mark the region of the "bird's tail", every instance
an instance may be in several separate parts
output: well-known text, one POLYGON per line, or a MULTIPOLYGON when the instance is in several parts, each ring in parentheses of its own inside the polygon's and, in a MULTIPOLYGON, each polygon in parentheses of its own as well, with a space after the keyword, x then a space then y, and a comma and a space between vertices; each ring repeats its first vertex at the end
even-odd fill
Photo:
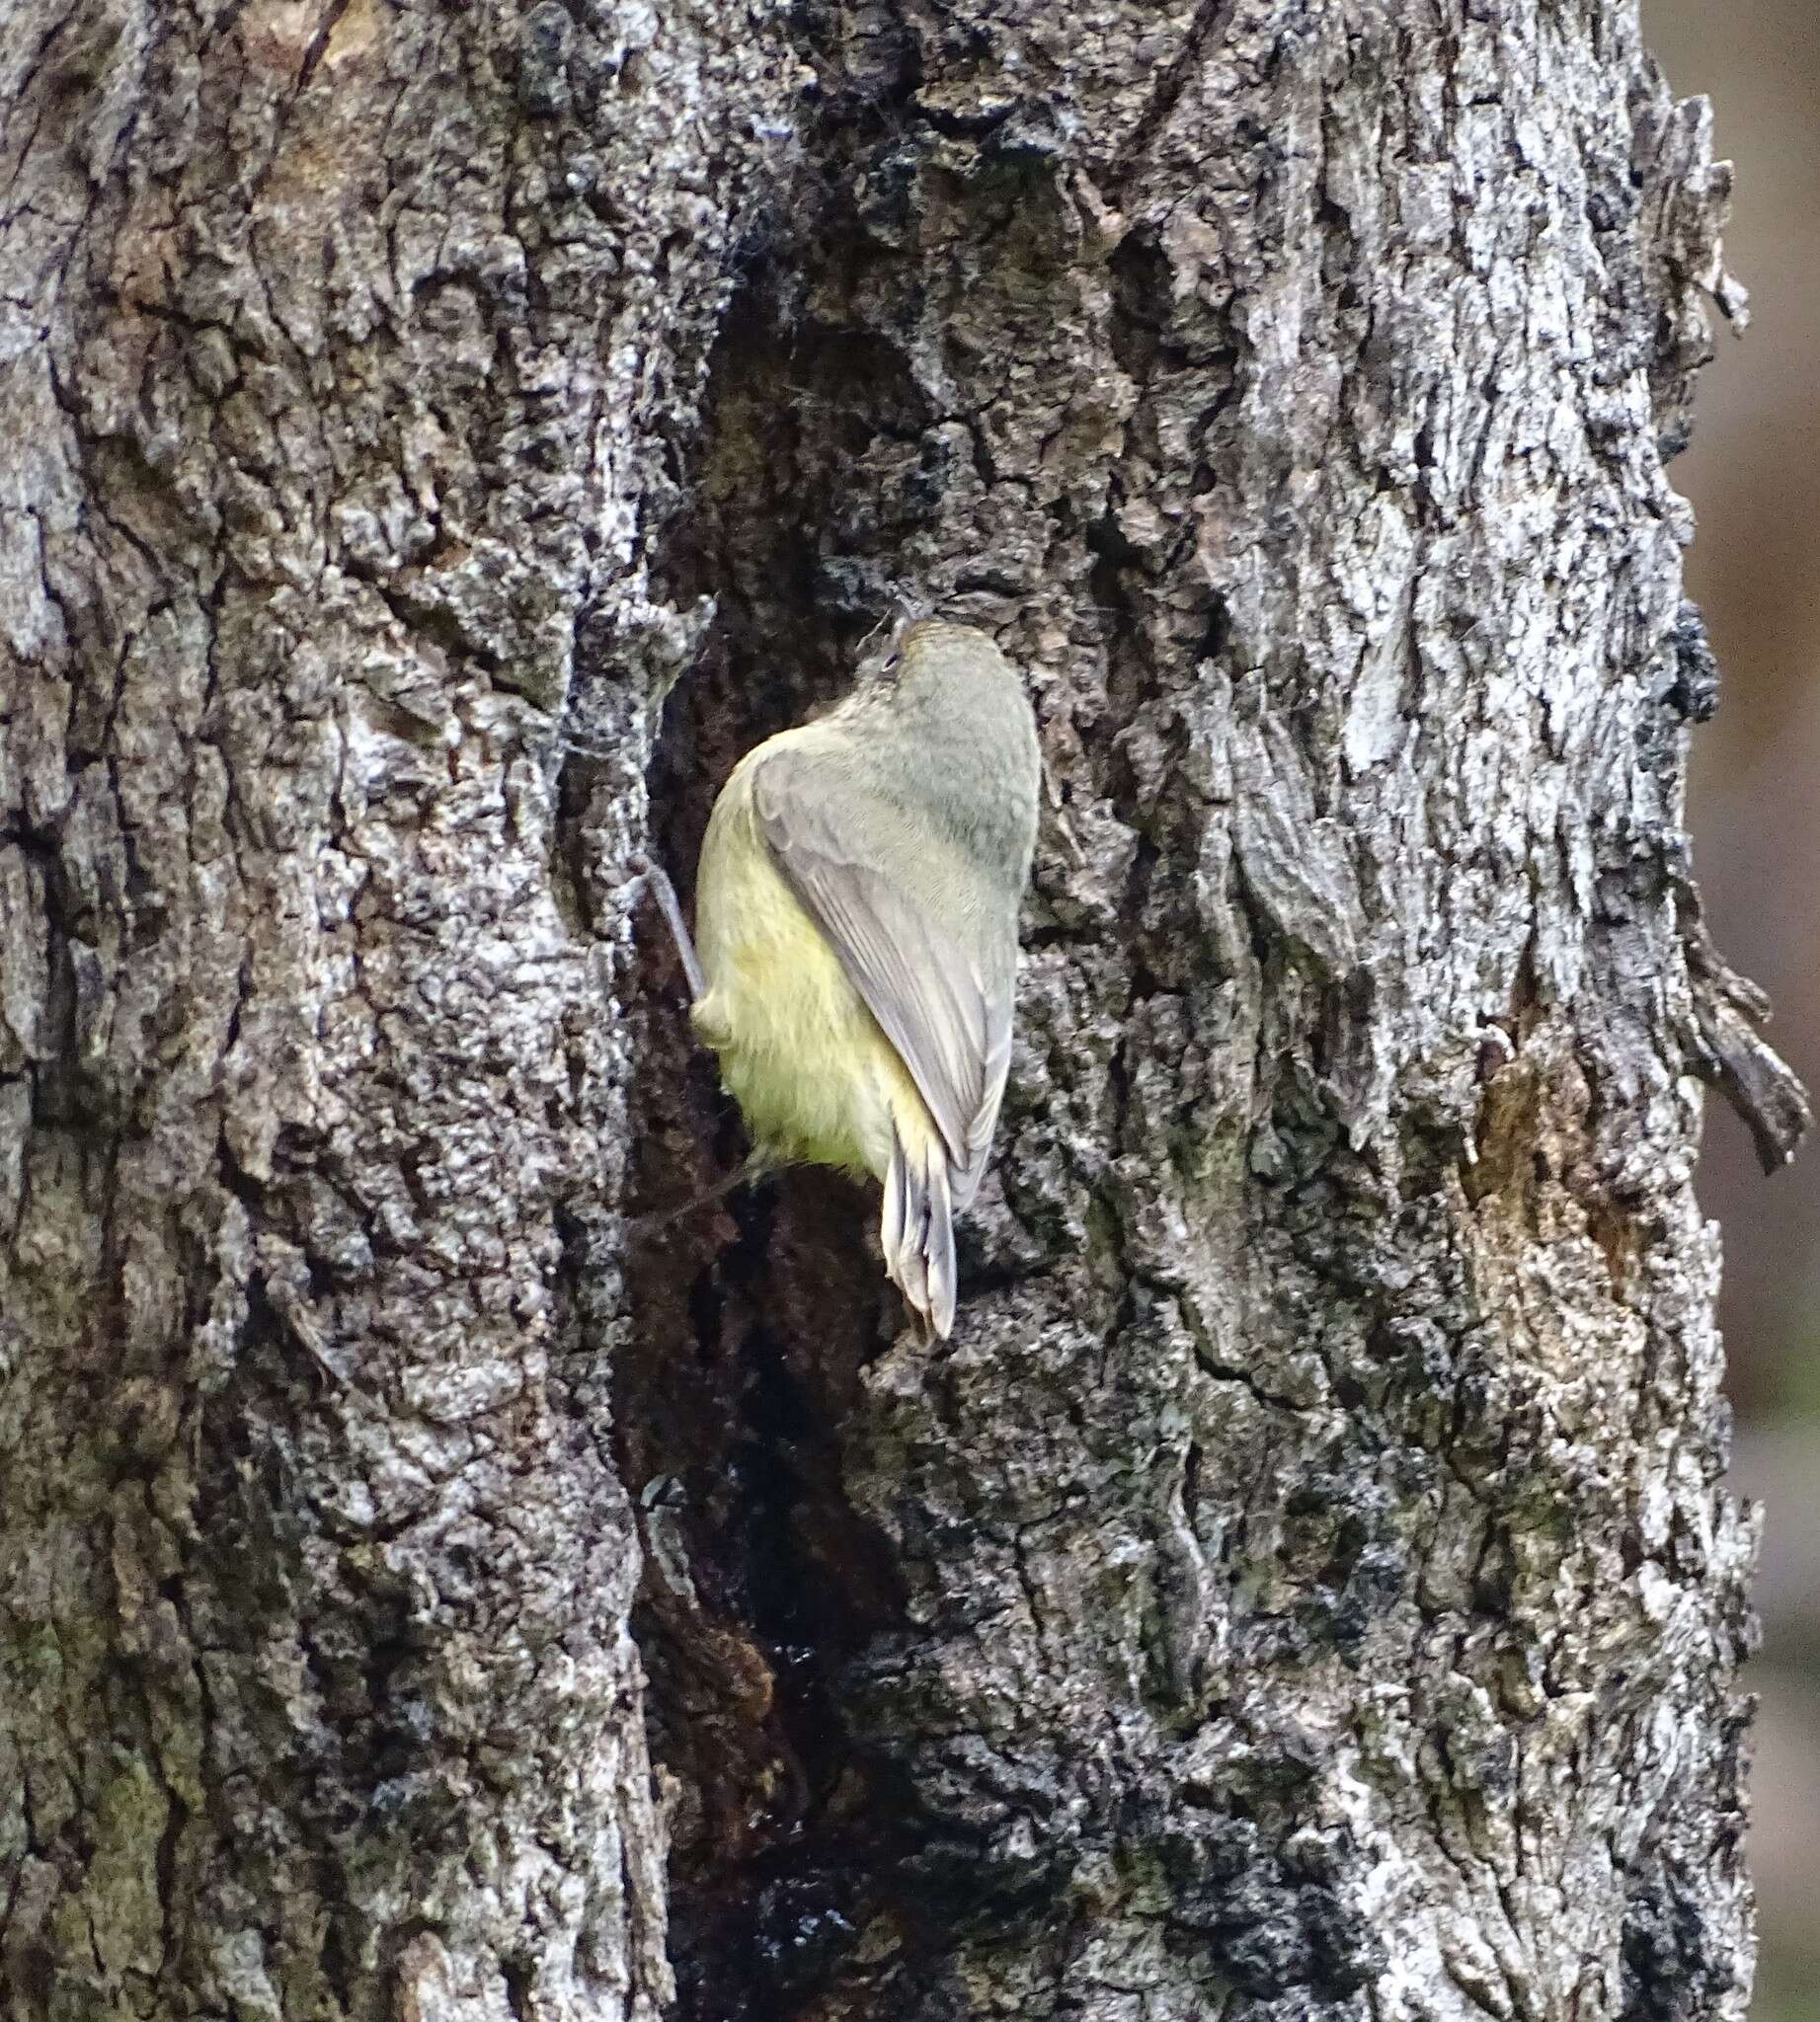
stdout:
POLYGON ((909 1144, 896 1117, 885 1184, 880 1232, 887 1274, 899 1285, 910 1309, 940 1339, 950 1336, 955 1313, 957 1281, 948 1159, 945 1145, 933 1130, 911 1130, 909 1144))

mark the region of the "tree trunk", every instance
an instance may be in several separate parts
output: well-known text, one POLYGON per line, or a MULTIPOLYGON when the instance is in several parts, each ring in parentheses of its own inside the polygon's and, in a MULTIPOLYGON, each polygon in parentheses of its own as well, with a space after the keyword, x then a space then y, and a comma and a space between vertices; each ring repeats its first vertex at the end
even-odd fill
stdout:
POLYGON ((1056 5, 263 0, 211 15, 145 0, 20 0, 3 32, 0 568, 0 1982, 14 2017, 650 2017, 673 1990, 691 2018, 1707 2018, 1742 2014, 1752 1950, 1740 1842, 1750 1529, 1724 1494, 1715 1242, 1691 1190, 1701 1078, 1723 1082, 1780 1161, 1805 1111, 1700 925, 1681 815, 1687 725, 1711 709, 1711 661, 1679 582, 1689 516, 1662 470, 1686 432, 1725 204, 1701 108, 1669 101, 1622 0, 1056 5), (904 1332, 854 1188, 805 1173, 662 1222, 740 1151, 656 935, 628 962, 629 854, 649 842, 685 875, 714 790, 741 749, 830 696, 900 588, 989 626, 1032 675, 1050 780, 997 1166, 963 1240, 963 1319, 948 1347, 904 1332))

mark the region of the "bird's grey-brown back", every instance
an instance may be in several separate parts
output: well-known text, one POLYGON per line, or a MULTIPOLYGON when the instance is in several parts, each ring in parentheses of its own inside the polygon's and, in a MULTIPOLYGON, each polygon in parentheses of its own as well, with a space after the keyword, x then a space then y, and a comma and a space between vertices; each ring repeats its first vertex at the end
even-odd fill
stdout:
POLYGON ((1037 827, 1041 765, 1035 719, 1020 674, 990 638, 972 626, 921 620, 907 627, 875 668, 867 669, 843 709, 873 716, 876 732, 858 748, 870 777, 865 784, 883 800, 915 809, 922 822, 933 817, 938 836, 985 876, 986 888, 1008 898, 1012 920, 1028 875, 1037 827))

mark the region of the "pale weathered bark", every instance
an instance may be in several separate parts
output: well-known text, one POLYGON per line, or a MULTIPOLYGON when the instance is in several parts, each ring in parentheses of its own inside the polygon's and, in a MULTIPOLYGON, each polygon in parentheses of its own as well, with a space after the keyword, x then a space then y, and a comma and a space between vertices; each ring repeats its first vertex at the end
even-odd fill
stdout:
POLYGON ((1750 1530, 1725 1496, 1714 1239, 1691 1188, 1701 1077, 1724 1082, 1780 1160, 1804 1111, 1699 925, 1681 813, 1686 728, 1712 700, 1664 460, 1685 437, 1726 190, 1699 108, 1670 102, 1620 0, 1216 0, 1190 5, 435 5, 27 0, 4 25, 0 567, 0 1224, 6 1256, 0 1409, 0 1980, 14 2015, 650 2015, 672 1988, 691 2017, 1737 2017, 1750 1976, 1740 1783, 1750 1530), (686 870, 713 790, 742 746, 828 695, 901 585, 990 626, 1031 671, 1051 778, 998 1167, 969 1232, 956 1342, 912 1341, 867 1249, 868 1202, 813 1174, 652 1227, 738 1147, 656 940, 628 967, 626 857, 649 839, 686 870))

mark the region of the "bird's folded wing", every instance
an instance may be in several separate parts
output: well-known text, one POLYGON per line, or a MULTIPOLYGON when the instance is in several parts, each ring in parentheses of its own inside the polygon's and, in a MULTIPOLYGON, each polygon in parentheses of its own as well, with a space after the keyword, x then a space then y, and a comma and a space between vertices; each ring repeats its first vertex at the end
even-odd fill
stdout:
POLYGON ((792 888, 829 936, 853 983, 908 1068, 948 1147, 956 1206, 970 1203, 983 1173, 1008 1070, 1015 963, 1015 929, 997 922, 989 894, 976 888, 965 867, 908 833, 901 812, 828 753, 789 745, 767 755, 753 776, 753 804, 761 831, 792 888))

